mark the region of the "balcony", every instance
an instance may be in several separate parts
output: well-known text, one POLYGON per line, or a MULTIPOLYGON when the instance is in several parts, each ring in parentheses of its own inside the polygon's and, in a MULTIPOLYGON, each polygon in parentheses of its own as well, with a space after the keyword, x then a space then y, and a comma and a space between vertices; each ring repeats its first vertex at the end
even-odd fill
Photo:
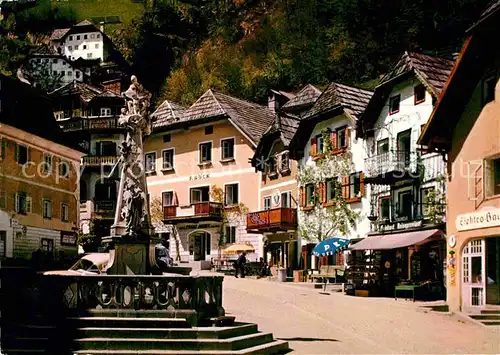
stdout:
POLYGON ((365 182, 367 183, 392 185, 396 181, 403 179, 413 178, 417 178, 420 176, 419 165, 419 159, 416 152, 404 151, 389 151, 365 159, 365 182))
POLYGON ((173 224, 185 222, 212 221, 220 222, 222 218, 223 204, 212 202, 202 202, 184 206, 164 206, 164 221, 173 224))
POLYGON ((81 117, 58 121, 59 124, 64 132, 80 131, 85 130, 112 130, 121 129, 118 125, 118 118, 114 116, 90 116, 86 117, 81 117))
POLYGON ((297 213, 296 209, 290 208, 277 208, 249 213, 247 216, 247 231, 263 232, 266 231, 275 231, 282 230, 280 231, 295 230, 297 226, 297 213))
POLYGON ((118 156, 104 156, 90 155, 88 156, 84 156, 82 160, 82 164, 87 167, 100 167, 104 165, 115 165, 119 158, 118 156))

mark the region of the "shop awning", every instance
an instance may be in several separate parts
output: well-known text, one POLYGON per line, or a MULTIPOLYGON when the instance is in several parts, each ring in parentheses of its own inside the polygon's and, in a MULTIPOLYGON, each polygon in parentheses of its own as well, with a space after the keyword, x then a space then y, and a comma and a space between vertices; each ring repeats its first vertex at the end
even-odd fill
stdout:
POLYGON ((434 240, 440 240, 444 238, 442 231, 438 229, 430 229, 432 230, 427 230, 394 234, 382 235, 380 236, 368 237, 353 245, 349 250, 386 250, 415 245, 421 245, 434 240))
POLYGON ((319 243, 313 250, 313 254, 316 256, 323 256, 332 255, 338 251, 338 249, 345 247, 349 242, 349 240, 348 239, 336 238, 329 238, 319 243))

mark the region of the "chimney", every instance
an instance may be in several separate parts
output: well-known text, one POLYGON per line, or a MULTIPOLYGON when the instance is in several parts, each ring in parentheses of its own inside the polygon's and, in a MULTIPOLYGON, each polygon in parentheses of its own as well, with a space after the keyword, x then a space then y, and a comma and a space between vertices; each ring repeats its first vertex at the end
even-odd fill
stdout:
POLYGON ((276 96, 271 90, 268 96, 268 107, 272 112, 276 112, 277 108, 276 106, 277 104, 276 96))

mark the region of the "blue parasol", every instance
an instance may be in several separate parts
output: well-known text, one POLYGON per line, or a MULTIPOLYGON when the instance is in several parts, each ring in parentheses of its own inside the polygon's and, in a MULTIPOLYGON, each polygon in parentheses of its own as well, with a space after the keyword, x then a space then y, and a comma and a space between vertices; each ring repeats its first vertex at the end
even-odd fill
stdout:
POLYGON ((349 243, 349 239, 337 238, 330 238, 323 241, 316 245, 312 252, 316 256, 323 256, 332 255, 336 253, 340 249, 346 247, 349 243))

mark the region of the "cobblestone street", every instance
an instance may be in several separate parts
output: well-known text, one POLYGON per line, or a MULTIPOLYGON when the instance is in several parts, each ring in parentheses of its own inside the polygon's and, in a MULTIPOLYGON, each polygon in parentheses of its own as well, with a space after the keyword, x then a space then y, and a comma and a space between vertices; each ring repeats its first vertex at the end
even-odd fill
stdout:
POLYGON ((365 298, 346 296, 340 293, 312 289, 291 284, 281 284, 265 280, 239 279, 227 276, 224 281, 224 306, 228 315, 235 315, 239 321, 258 323, 260 331, 274 332, 275 338, 289 341, 293 354, 418 354, 471 354, 500 353, 500 335, 499 328, 488 328, 464 322, 460 317, 428 312, 410 301, 385 298, 365 298))

